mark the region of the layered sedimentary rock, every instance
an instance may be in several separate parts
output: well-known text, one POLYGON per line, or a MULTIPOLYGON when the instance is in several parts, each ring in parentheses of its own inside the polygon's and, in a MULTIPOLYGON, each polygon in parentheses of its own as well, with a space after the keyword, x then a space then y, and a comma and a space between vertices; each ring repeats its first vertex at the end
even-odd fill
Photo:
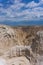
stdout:
POLYGON ((7 26, 1 25, 0 26, 0 56, 5 50, 10 49, 8 48, 14 45, 14 33, 13 29, 7 26))
POLYGON ((42 65, 43 64, 43 27, 39 27, 39 26, 27 26, 27 27, 10 27, 10 26, 6 26, 6 25, 0 25, 0 58, 4 58, 8 64, 7 65, 25 65, 25 64, 27 65, 29 64, 29 65, 42 65), (21 62, 24 61, 22 60, 24 58, 25 62, 21 62), (19 61, 17 62, 17 58, 19 61), (15 61, 18 63, 16 64, 15 61), (28 64, 26 64, 26 63, 28 63, 28 64), (16 61, 15 58, 16 58, 16 61), (27 61, 26 61, 27 58, 27 61), (25 62, 27 62, 25 63, 25 62), (8 62, 7 61, 8 61, 8 62), (8 63, 9 62, 9 63, 8 63), (20 64, 19 64, 20 63, 20 64))

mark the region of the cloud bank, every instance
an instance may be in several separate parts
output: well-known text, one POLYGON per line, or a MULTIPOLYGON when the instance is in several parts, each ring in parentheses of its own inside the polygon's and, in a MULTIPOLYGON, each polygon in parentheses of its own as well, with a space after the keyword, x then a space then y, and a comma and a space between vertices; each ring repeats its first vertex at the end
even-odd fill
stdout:
POLYGON ((22 2, 22 0, 8 0, 7 2, 1 3, 0 1, 0 21, 10 20, 11 21, 25 21, 38 20, 43 20, 43 0, 39 0, 39 2, 37 3, 34 1, 33 1, 26 3, 22 2))

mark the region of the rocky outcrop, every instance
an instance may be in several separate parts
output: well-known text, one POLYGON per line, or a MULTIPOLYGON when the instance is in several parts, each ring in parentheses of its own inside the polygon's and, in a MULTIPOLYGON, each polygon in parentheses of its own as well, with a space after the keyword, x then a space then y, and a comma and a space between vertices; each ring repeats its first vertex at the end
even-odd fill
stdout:
MULTIPOLYGON (((42 65, 43 61, 43 27, 35 26, 19 27, 12 27, 4 25, 0 25, 0 57, 4 58, 5 59, 10 61, 11 58, 11 62, 12 62, 16 63, 13 61, 15 58, 15 56, 17 60, 17 57, 21 57, 19 58, 24 57, 29 61, 30 64, 35 65, 39 65, 40 62, 40 65, 42 65), (12 60, 12 58, 13 58, 13 59, 12 60)), ((9 65, 13 65, 15 64, 11 64, 9 65)), ((27 61, 26 60, 26 62, 27 62, 27 61)), ((28 64, 27 63, 27 65, 28 65, 28 64)))
POLYGON ((13 29, 8 26, 2 25, 0 25, 0 55, 6 50, 10 48, 10 47, 14 45, 14 33, 13 29))

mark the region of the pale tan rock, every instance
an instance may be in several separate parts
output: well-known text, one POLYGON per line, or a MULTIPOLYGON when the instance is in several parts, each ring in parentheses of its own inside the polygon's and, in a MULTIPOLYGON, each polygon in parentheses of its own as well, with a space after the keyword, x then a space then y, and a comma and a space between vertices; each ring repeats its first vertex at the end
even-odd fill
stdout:
POLYGON ((7 62, 4 58, 0 58, 0 65, 7 65, 7 62))
POLYGON ((6 25, 0 25, 0 58, 4 58, 7 61, 8 65, 18 65, 20 63, 20 65, 28 65, 28 64, 31 65, 32 64, 32 65, 38 65, 40 61, 40 65, 42 65, 43 62, 43 58, 42 57, 43 57, 43 32, 40 31, 43 31, 43 26, 42 27, 39 27, 39 26, 27 26, 27 27, 10 27, 10 26, 6 26, 6 25), (23 47, 23 48, 21 48, 21 45, 23 45, 23 46, 29 46, 30 48, 27 49, 27 48, 26 49, 23 47), (20 48, 14 48, 16 45, 20 46, 20 48), (41 32, 42 35, 41 35, 41 37, 39 36, 39 32, 41 32), (39 41, 41 44, 39 44, 39 41), (21 51, 23 51, 23 53, 21 51), (42 60, 42 62, 40 60, 42 60), (41 39, 39 40, 39 39, 41 39), (40 53, 42 53, 40 54, 40 53), (24 56, 26 56, 24 57, 24 56), (40 37, 40 38, 39 37, 40 37), (33 40, 34 40, 34 41, 33 40), (41 41, 40 40, 41 40, 41 41), (37 43, 38 43, 38 44, 37 43), (40 48, 41 47, 41 48, 40 48), (41 50, 40 50, 41 49, 41 50), (23 56, 23 57, 22 56, 23 56), (23 61, 23 62, 22 62, 23 61), (27 63, 27 64, 26 64, 27 63))

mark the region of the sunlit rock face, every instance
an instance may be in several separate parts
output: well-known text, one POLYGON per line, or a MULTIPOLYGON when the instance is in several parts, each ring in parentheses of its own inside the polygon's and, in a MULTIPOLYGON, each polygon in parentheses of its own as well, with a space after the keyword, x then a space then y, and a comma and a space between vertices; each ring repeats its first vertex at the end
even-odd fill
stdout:
POLYGON ((0 64, 5 65, 6 65, 6 62, 9 63, 7 65, 43 65, 43 27, 35 26, 19 27, 12 27, 4 25, 0 25, 0 58, 3 58, 1 59, 0 60, 0 64), (26 48, 25 46, 30 46, 26 48), (3 60, 4 57, 4 62, 3 60), (17 44, 17 48, 16 46, 17 44), (5 61, 6 59, 7 61, 5 61))
POLYGON ((3 51, 4 53, 4 50, 8 49, 12 46, 14 45, 14 30, 8 26, 2 25, 0 25, 0 56, 3 51))
POLYGON ((0 65, 7 65, 7 63, 5 59, 1 58, 0 59, 0 65))

